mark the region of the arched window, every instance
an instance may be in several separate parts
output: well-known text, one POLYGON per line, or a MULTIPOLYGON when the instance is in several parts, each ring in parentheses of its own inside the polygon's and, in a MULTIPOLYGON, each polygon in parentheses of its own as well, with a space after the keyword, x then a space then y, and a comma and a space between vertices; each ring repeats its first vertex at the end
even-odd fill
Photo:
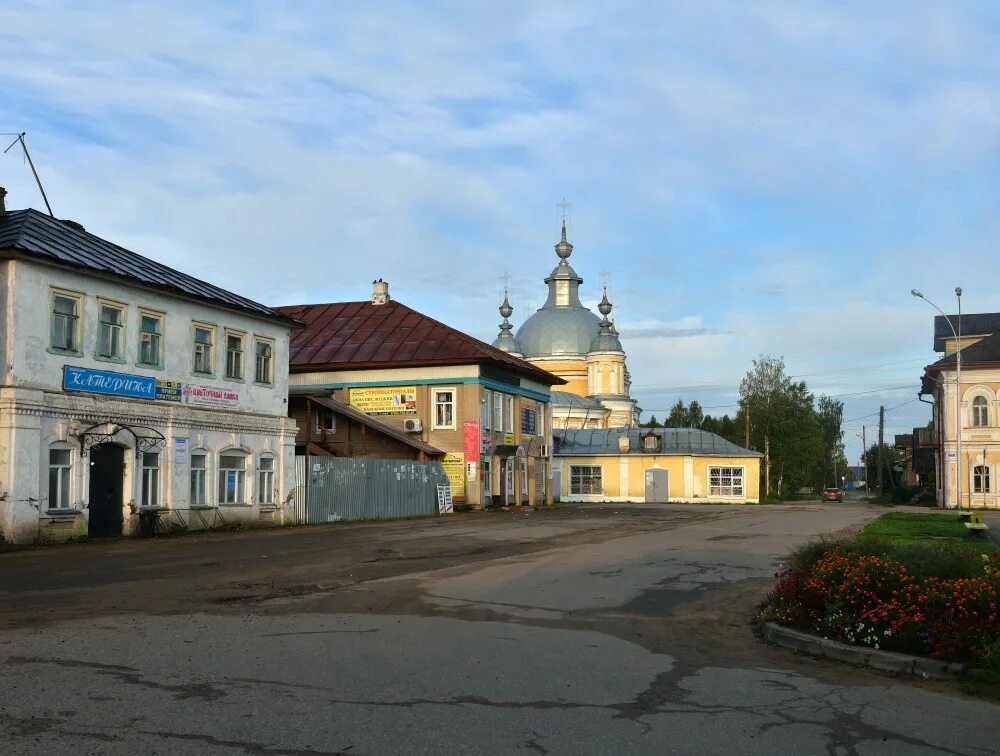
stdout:
POLYGON ((68 445, 58 444, 49 448, 49 486, 48 509, 68 509, 70 505, 70 475, 72 463, 72 450, 68 445))
POLYGON ((256 493, 259 505, 268 505, 273 506, 275 502, 275 457, 267 455, 263 455, 258 458, 257 473, 257 488, 256 493))
POLYGON ((985 427, 989 425, 989 417, 988 402, 984 396, 978 396, 973 399, 972 406, 972 426, 985 427))
POLYGON ((239 450, 230 450, 221 453, 219 459, 219 491, 218 504, 224 504, 237 505, 246 503, 246 454, 239 450))
POLYGON ((204 506, 208 505, 207 496, 207 485, 206 480, 208 455, 204 449, 193 450, 190 457, 190 506, 204 506))

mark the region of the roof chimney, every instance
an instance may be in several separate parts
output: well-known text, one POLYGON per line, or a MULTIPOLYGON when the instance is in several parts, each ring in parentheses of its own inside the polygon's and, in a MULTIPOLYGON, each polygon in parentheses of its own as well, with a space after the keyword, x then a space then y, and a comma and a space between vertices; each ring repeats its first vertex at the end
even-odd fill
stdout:
POLYGON ((0 217, 2 217, 6 214, 5 199, 7 192, 4 187, 0 187, 0 217))
POLYGON ((373 281, 373 293, 371 303, 376 306, 384 305, 389 301, 390 297, 388 289, 389 285, 380 278, 379 280, 373 281))

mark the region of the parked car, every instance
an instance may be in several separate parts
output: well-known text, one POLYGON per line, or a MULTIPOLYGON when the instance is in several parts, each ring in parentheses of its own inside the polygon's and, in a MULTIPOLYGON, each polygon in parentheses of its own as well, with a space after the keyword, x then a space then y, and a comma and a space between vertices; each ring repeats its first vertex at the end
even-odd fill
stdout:
POLYGON ((822 493, 822 501, 826 502, 828 501, 843 502, 843 491, 838 488, 826 488, 822 493))

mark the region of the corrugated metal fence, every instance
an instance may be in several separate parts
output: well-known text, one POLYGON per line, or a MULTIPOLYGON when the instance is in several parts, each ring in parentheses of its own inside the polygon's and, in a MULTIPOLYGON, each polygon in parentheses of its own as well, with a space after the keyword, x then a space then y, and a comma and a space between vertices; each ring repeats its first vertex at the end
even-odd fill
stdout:
POLYGON ((392 518, 434 514, 437 510, 437 485, 448 485, 448 479, 441 464, 437 462, 310 456, 296 458, 296 471, 298 476, 301 459, 302 475, 301 480, 306 483, 303 496, 296 495, 296 500, 305 500, 305 522, 311 523, 392 518))

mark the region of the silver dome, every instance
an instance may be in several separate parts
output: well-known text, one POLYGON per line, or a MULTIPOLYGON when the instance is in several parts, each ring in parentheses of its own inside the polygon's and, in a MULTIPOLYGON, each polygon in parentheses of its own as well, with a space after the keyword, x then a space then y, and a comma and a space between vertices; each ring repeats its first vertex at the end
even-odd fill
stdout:
POLYGON ((543 307, 527 319, 517 331, 516 340, 526 358, 554 356, 584 356, 589 352, 591 343, 598 334, 600 321, 594 313, 582 307, 543 307))

